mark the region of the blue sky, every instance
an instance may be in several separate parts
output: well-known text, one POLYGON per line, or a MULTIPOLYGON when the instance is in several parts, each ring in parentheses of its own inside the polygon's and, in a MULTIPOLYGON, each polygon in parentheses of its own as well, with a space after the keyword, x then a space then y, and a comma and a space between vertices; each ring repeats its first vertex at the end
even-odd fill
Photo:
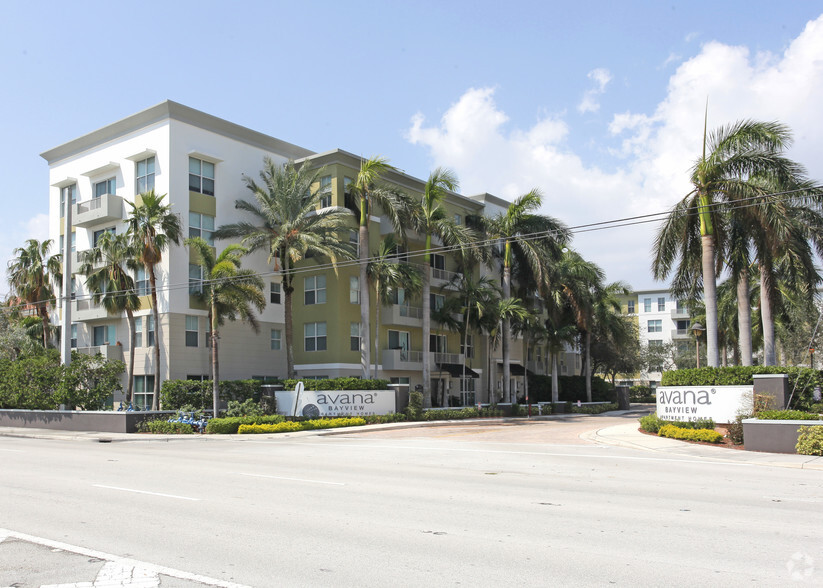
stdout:
MULTIPOLYGON (((5 265, 13 249, 29 237, 46 238, 47 165, 39 153, 168 98, 319 152, 337 147, 366 156, 382 154, 407 173, 424 178, 439 164, 456 170, 465 193, 487 191, 510 200, 536 186, 544 191, 544 211, 572 225, 665 210, 688 191, 687 170, 700 149, 703 110, 708 97, 710 127, 745 118, 780 120, 794 128, 796 143, 789 155, 807 166, 812 177, 823 180, 820 98, 823 94, 823 9, 814 2, 438 2, 139 2, 6 2, 0 33, 1 174, 5 181, 5 218, 0 236, 0 264, 5 265)), ((655 287, 648 269, 654 224, 575 235, 574 247, 606 269, 609 280, 625 280, 638 289, 655 287)))

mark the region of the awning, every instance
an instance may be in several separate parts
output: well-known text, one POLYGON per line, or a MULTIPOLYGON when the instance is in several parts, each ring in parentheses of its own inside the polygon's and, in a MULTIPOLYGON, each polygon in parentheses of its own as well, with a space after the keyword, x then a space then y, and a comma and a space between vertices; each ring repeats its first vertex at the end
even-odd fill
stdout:
MULTIPOLYGON (((464 368, 463 364, 445 363, 436 364, 441 371, 448 372, 451 377, 462 378, 464 368)), ((479 374, 467 366, 465 366, 465 373, 466 377, 475 378, 480 378, 479 374)))
MULTIPOLYGON (((525 368, 519 363, 514 362, 510 362, 510 372, 511 376, 524 376, 526 372, 525 368)), ((503 368, 503 363, 498 363, 498 370, 501 375, 503 368)))

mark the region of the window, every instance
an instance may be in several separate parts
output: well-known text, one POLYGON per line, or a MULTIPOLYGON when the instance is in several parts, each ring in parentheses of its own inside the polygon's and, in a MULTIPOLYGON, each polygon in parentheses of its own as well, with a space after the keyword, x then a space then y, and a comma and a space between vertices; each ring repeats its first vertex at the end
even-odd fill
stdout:
POLYGON ((214 196, 214 164, 210 162, 192 157, 189 157, 189 190, 207 195, 214 196))
POLYGON ((446 353, 447 347, 447 339, 445 335, 430 334, 430 351, 437 353, 446 353))
POLYGON ((388 330, 388 345, 390 350, 400 350, 400 361, 407 361, 408 359, 410 344, 410 333, 392 330, 388 330))
POLYGON ((436 311, 442 309, 445 303, 445 296, 440 294, 430 294, 430 302, 432 311, 436 311))
POLYGON ((212 347, 212 341, 211 324, 207 317, 205 329, 205 345, 208 349, 212 347))
POLYGON ((189 237, 202 237, 210 246, 214 246, 213 231, 214 233, 215 219, 213 216, 191 212, 189 214, 189 237))
POLYGON ((276 282, 270 282, 270 304, 281 304, 281 284, 276 282))
POLYGON ((154 375, 140 375, 138 376, 134 376, 134 408, 146 410, 151 408, 154 394, 154 375))
POLYGON ((185 320, 185 343, 187 347, 198 347, 199 321, 197 316, 186 315, 185 320))
POLYGON ((406 297, 404 288, 396 288, 392 290, 390 295, 392 304, 401 305, 408 305, 408 300, 406 297))
POLYGON ((192 374, 190 374, 186 376, 186 380, 201 381, 206 381, 211 380, 211 377, 208 375, 192 374))
POLYGON ((202 294, 203 290, 202 280, 203 282, 203 268, 198 264, 193 264, 189 263, 189 295, 197 295, 202 294))
POLYGON ((93 186, 93 198, 99 198, 104 195, 109 194, 116 194, 116 187, 115 178, 110 178, 103 181, 95 183, 93 186))
POLYGON ((344 192, 345 194, 349 194, 350 190, 349 189, 349 185, 353 182, 352 178, 346 177, 344 176, 343 184, 344 188, 344 192))
POLYGON ((305 278, 304 283, 304 305, 322 304, 326 302, 326 279, 325 275, 319 275, 305 278))
POLYGON ((281 350, 281 346, 282 334, 281 330, 277 329, 272 329, 270 337, 270 350, 281 350))
POLYGON ((135 281, 135 289, 138 296, 145 296, 149 294, 149 282, 145 272, 145 268, 140 267, 136 270, 135 281))
POLYGON ((304 337, 305 351, 324 351, 327 349, 326 324, 325 322, 316 322, 312 323, 304 323, 304 337))
POLYGON ((135 190, 137 194, 140 194, 154 189, 155 183, 155 157, 152 156, 144 160, 138 161, 136 163, 136 177, 135 190))
POLYGON ((651 312, 651 298, 645 298, 644 301, 644 312, 651 312))
POLYGON ((665 297, 658 297, 658 311, 663 312, 661 311, 665 311, 665 297))
POLYGON ((461 225, 462 223, 462 216, 459 214, 455 214, 454 217, 454 224, 457 225, 461 225))
POLYGON ((647 331, 650 333, 657 332, 662 332, 662 320, 648 320, 648 327, 647 331))
POLYGON ((77 334, 78 330, 77 328, 77 324, 72 324, 71 326, 71 330, 70 347, 72 348, 76 348, 77 346, 77 334))
POLYGON ((445 270, 445 258, 443 255, 435 254, 431 254, 430 259, 430 264, 432 268, 440 270, 445 270))
POLYGON ((350 325, 350 351, 360 351, 361 340, 360 327, 360 322, 351 322, 350 325))
POLYGON ((154 318, 151 314, 147 318, 148 327, 147 332, 147 346, 150 347, 154 346, 155 342, 155 329, 154 318))
POLYGON ((630 314, 634 314, 635 312, 635 301, 630 299, 627 303, 627 313, 630 314))
MULTIPOLYGON (((474 357, 473 335, 468 335, 465 340, 468 345, 464 345, 463 339, 461 337, 461 349, 460 353, 465 355, 466 360, 474 357)), ((530 356, 534 350, 530 347, 528 351, 530 356)))
POLYGON ((658 349, 663 347, 663 341, 661 340, 649 340, 648 343, 649 348, 658 348, 658 349))
POLYGON ((115 334, 115 325, 103 325, 93 327, 93 346, 113 345, 116 339, 115 334))
POLYGON ((93 247, 97 247, 100 239, 104 234, 109 233, 114 235, 116 231, 116 227, 111 227, 105 229, 97 230, 93 231, 93 235, 92 244, 93 247))
POLYGON ((332 179, 331 175, 320 177, 320 187, 318 193, 322 195, 320 202, 320 207, 325 208, 330 207, 332 202, 331 185, 332 179))
MULTIPOLYGON (((75 301, 76 297, 76 279, 72 276, 70 283, 70 299, 75 301)), ((106 289, 106 285, 104 282, 103 287, 103 291, 104 293, 106 289)))
MULTIPOLYGON (((76 231, 71 231, 71 251, 74 252, 76 251, 76 231)), ((59 249, 58 253, 63 253, 64 241, 64 235, 60 235, 59 242, 59 249)))
POLYGON ((352 246, 354 250, 357 257, 359 257, 360 253, 359 238, 359 230, 350 230, 349 233, 349 242, 352 246))
POLYGON ((69 197, 71 198, 71 204, 75 204, 77 200, 77 192, 76 185, 72 183, 72 185, 61 188, 60 195, 60 217, 65 217, 65 208, 66 198, 69 197))
POLYGON ((142 317, 136 317, 134 320, 135 344, 135 347, 143 347, 143 326, 142 317))
POLYGON ((360 285, 358 276, 351 276, 350 279, 350 303, 355 304, 360 304, 360 285))
POLYGON ((391 377, 389 381, 393 384, 401 384, 410 385, 410 377, 391 377))

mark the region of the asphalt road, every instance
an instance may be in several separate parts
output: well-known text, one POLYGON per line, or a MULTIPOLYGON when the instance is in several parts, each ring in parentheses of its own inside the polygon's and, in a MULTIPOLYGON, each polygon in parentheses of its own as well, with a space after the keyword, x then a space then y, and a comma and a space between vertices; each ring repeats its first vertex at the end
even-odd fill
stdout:
MULTIPOLYGON (((201 576, 249 586, 589 586, 784 585, 794 580, 823 584, 823 471, 720 462, 592 444, 579 438, 579 433, 636 417, 584 417, 522 425, 446 427, 326 436, 220 438, 211 436, 167 442, 96 443, 0 437, 0 528, 201 576)), ((19 543, 0 542, 0 586, 35 585, 10 553, 19 543)))

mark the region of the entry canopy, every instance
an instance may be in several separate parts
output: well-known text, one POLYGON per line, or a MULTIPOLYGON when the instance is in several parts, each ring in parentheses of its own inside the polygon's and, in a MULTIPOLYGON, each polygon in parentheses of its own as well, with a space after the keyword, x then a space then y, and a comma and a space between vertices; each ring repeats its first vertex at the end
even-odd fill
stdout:
MULTIPOLYGON (((514 362, 510 362, 510 374, 513 376, 525 376, 526 371, 523 365, 519 363, 514 362)), ((498 364, 498 369, 502 372, 503 366, 502 362, 498 364)))
MULTIPOLYGON (((442 371, 448 372, 451 377, 462 378, 464 367, 462 364, 448 363, 437 364, 438 368, 442 371)), ((467 366, 465 368, 465 373, 466 377, 475 378, 480 378, 479 374, 467 366)))

